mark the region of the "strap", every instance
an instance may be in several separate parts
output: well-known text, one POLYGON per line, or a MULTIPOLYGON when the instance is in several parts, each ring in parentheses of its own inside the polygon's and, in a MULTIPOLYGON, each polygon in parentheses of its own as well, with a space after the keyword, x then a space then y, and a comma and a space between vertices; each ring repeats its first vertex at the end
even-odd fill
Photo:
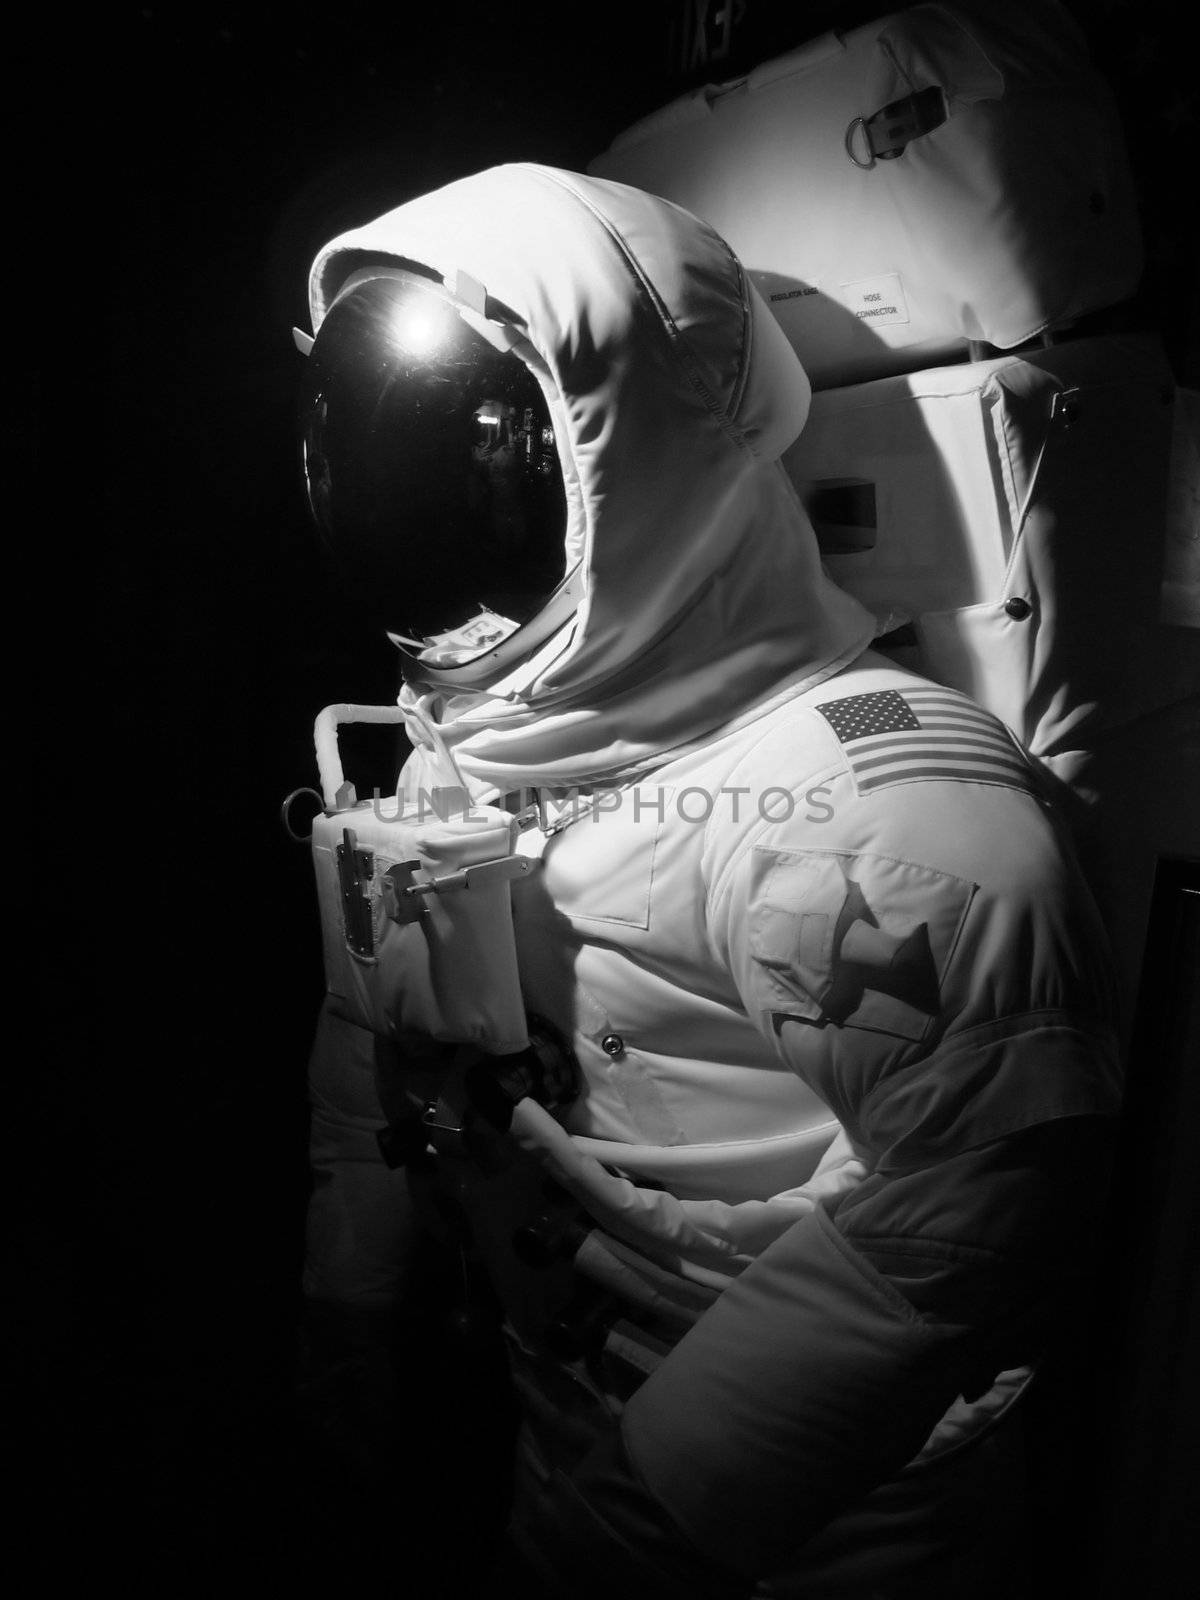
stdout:
POLYGON ((908 144, 943 124, 947 117, 946 97, 940 86, 933 85, 887 104, 869 117, 857 117, 848 126, 845 137, 846 153, 856 166, 868 170, 879 160, 892 160, 902 155, 908 144))

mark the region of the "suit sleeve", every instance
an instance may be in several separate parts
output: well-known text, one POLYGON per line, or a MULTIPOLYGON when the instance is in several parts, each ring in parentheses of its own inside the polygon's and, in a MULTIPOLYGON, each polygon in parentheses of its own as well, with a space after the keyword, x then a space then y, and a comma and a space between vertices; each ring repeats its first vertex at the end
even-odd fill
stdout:
POLYGON ((1060 1301, 1087 1260, 1106 1192, 1116 1078, 1100 958, 1068 872, 1044 832, 1021 872, 971 878, 893 848, 866 852, 779 842, 746 853, 714 922, 747 1007, 784 1059, 824 1097, 872 1161, 866 1182, 797 1223, 743 1273, 628 1403, 618 1445, 609 1443, 576 1473, 572 1492, 620 1545, 638 1541, 628 1506, 641 1503, 643 1529, 656 1518, 659 1569, 674 1529, 680 1573, 702 1557, 720 1594, 742 1595, 832 1519, 910 1462, 956 1397, 982 1394, 1002 1369, 1036 1359, 1060 1301), (626 1491, 614 1497, 615 1455, 625 1462, 626 1491))

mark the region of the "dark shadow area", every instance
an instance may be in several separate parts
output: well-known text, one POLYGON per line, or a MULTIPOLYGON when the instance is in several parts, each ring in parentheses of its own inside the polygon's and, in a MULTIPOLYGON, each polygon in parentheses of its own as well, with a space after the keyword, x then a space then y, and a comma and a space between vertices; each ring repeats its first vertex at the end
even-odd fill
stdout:
POLYGON ((1114 1187, 1106 1221, 1102 1265, 1093 1295, 1080 1306, 1030 1396, 1031 1474, 1041 1596, 1076 1594, 1115 1600, 1134 1594, 1158 1597, 1180 1592, 1180 1562, 1195 1558, 1200 1499, 1194 1468, 1199 1294, 1196 1247, 1200 1231, 1200 1194, 1184 1145, 1199 1109, 1196 1063, 1200 1056, 1200 861, 1165 857, 1157 870, 1129 1063, 1129 1085, 1114 1187))
MULTIPOLYGON (((671 93, 657 48, 631 50, 628 28, 600 28, 582 59, 558 14, 481 15, 353 5, 334 14, 304 5, 278 17, 246 7, 129 8, 110 21, 77 104, 103 135, 77 152, 76 193, 48 195, 90 243, 86 273, 63 254, 43 273, 39 294, 65 333, 85 313, 68 371, 41 340, 41 434, 36 440, 52 596, 80 548, 90 579, 71 578, 72 703, 86 701, 87 738, 47 718, 38 774, 75 772, 87 788, 86 893, 52 935, 84 946, 66 997, 57 970, 46 987, 51 1016, 78 999, 80 1016, 54 1032, 61 1060, 46 1119, 76 1149, 80 1196, 69 1222, 71 1259, 38 1251, 39 1437, 74 1481, 48 1509, 60 1529, 54 1560, 120 1576, 123 1585, 209 1593, 249 1581, 310 1591, 437 1571, 434 1594, 472 1593, 503 1513, 511 1421, 494 1328, 459 1328, 452 1291, 430 1265, 424 1314, 394 1335, 399 1380, 361 1363, 355 1351, 321 1352, 324 1389, 314 1394, 299 1289, 308 1183, 305 1062, 323 987, 319 925, 308 851, 285 837, 278 810, 288 791, 315 781, 312 718, 330 700, 394 701, 398 683, 392 646, 363 627, 316 543, 303 497, 295 423, 300 366, 290 327, 309 327, 305 279, 315 251, 334 234, 455 177, 513 159, 580 167, 616 130, 671 93)), ((394 784, 395 747, 350 733, 345 756, 362 793, 394 784)))

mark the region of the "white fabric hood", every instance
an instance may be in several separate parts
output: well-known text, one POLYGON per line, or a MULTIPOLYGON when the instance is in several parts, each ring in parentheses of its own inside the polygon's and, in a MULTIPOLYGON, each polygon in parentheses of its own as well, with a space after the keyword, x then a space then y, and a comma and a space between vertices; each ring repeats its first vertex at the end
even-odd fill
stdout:
POLYGON ((541 377, 552 403, 568 498, 567 551, 585 564, 586 592, 577 616, 508 679, 486 690, 451 694, 410 679, 400 698, 416 745, 429 751, 430 781, 464 782, 472 793, 617 781, 656 766, 663 756, 834 673, 868 646, 874 628, 870 614, 824 576, 810 523, 777 459, 804 426, 810 389, 801 365, 728 246, 707 226, 672 204, 619 184, 539 166, 510 164, 455 182, 330 242, 314 262, 310 288, 314 332, 348 274, 372 262, 413 262, 441 273, 451 287, 462 272, 486 289, 489 317, 501 316, 523 336, 517 347, 541 377))

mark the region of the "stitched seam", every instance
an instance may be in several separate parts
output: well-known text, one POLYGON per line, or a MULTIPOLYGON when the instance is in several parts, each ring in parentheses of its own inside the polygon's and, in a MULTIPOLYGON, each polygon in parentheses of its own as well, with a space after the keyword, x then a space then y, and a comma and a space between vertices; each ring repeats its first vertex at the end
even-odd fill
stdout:
POLYGON ((729 415, 733 417, 739 415, 748 385, 753 351, 753 317, 744 266, 725 241, 721 240, 735 271, 740 294, 743 324, 738 375, 730 398, 729 415))
MULTIPOLYGON (((1052 1028, 1062 1028, 1097 1046, 1106 1047, 1106 1036, 1098 1030, 1079 1024, 1069 1013, 1056 1008, 1042 1008, 980 1023, 960 1033, 942 1037, 932 1049, 910 1064, 890 1074, 874 1086, 864 1098, 861 1110, 868 1114, 877 1100, 889 1096, 912 1076, 932 1065, 936 1056, 938 1066, 943 1067, 958 1056, 969 1053, 991 1043, 1032 1036, 1052 1028)), ((1038 1104, 1042 1109, 1056 1103, 1054 1098, 1038 1104)))
MULTIPOLYGON (((705 382, 684 337, 654 285, 629 246, 612 222, 578 188, 543 170, 539 175, 570 194, 585 207, 610 238, 635 281, 659 319, 659 325, 687 380, 721 428, 737 446, 754 455, 748 439, 732 422, 726 409, 705 382)), ((742 292, 743 324, 746 315, 745 296, 742 292)))
POLYGON ((922 1259, 955 1261, 961 1258, 977 1259, 983 1263, 1004 1260, 1003 1253, 987 1247, 968 1244, 950 1239, 916 1236, 894 1236, 883 1234, 863 1234, 853 1229, 852 1218, 847 1220, 846 1237, 852 1240, 856 1248, 872 1247, 893 1255, 922 1259))
MULTIPOLYGON (((961 1136, 953 1139, 950 1154, 964 1154, 1001 1139, 1012 1133, 1019 1133, 1049 1122, 1079 1118, 1109 1118, 1116 1113, 1096 1109, 1089 1105, 1078 1106, 1075 1099, 1079 1086, 1072 1086, 1054 1097, 1036 1101, 1026 1106, 1023 1111, 1006 1120, 986 1120, 980 1126, 963 1130, 961 1136)), ((878 1170, 880 1174, 890 1176, 908 1172, 927 1170, 930 1164, 929 1151, 937 1151, 947 1142, 944 1134, 931 1139, 927 1136, 917 1141, 917 1147, 908 1165, 895 1165, 886 1153, 878 1170)), ((902 1139, 895 1142, 900 1145, 904 1143, 902 1139)))
POLYGON ((823 1205, 818 1205, 813 1215, 816 1222, 846 1262, 878 1299, 900 1314, 907 1325, 918 1330, 930 1339, 934 1339, 934 1331, 912 1304, 876 1269, 860 1255, 852 1243, 837 1228, 823 1205))

